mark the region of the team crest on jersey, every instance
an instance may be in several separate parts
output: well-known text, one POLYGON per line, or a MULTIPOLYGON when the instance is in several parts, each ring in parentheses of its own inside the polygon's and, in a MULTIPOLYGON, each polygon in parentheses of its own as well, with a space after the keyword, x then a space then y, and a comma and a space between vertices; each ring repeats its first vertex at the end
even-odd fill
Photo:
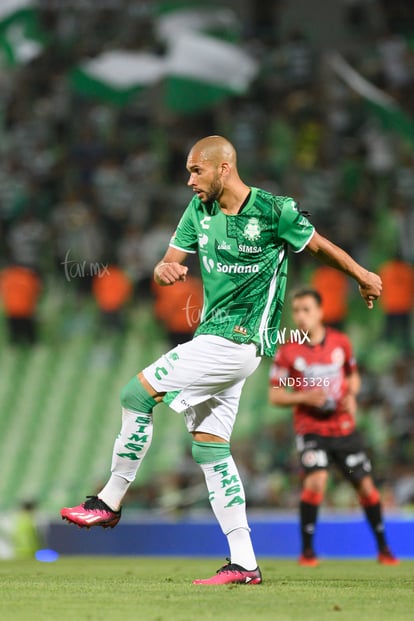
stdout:
POLYGON ((294 369, 300 372, 301 372, 305 371, 307 364, 306 365, 306 360, 302 357, 298 356, 294 361, 294 363, 293 365, 294 369))
POLYGON ((247 240, 252 241, 256 241, 260 238, 261 234, 261 229, 260 224, 258 218, 250 218, 243 231, 243 235, 247 240))
POLYGON ((344 363, 345 359, 345 355, 343 349, 340 347, 338 347, 333 350, 331 354, 331 358, 332 362, 341 365, 344 363))

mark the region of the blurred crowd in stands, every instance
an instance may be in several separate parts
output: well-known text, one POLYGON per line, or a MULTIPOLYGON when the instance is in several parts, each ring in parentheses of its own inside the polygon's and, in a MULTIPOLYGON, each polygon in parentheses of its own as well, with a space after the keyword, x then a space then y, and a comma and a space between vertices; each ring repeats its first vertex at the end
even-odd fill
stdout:
MULTIPOLYGON (((414 269, 414 136, 387 130, 365 102, 329 69, 329 54, 308 37, 305 24, 280 34, 277 19, 267 23, 258 13, 242 26, 242 45, 259 60, 261 71, 246 95, 228 99, 210 109, 191 116, 178 116, 140 96, 126 106, 116 107, 78 95, 67 80, 68 68, 111 47, 158 51, 152 35, 151 11, 79 10, 65 2, 65 10, 51 10, 52 4, 40 12, 43 25, 52 36, 46 51, 24 67, 0 68, 0 165, 1 299, 10 341, 33 344, 40 338, 35 319, 39 302, 52 286, 76 293, 80 300, 94 300, 106 318, 108 326, 123 329, 127 304, 153 303, 160 325, 175 343, 186 330, 187 320, 169 325, 168 304, 151 284, 152 269, 165 250, 177 219, 191 197, 184 165, 188 149, 201 135, 225 134, 237 147, 241 174, 248 183, 296 198, 319 230, 348 251, 359 261, 382 274, 385 292, 380 305, 384 314, 383 342, 395 344, 399 353, 381 375, 363 367, 363 390, 360 401, 360 419, 374 439, 375 466, 390 494, 390 504, 404 505, 414 502, 414 376, 413 347, 414 269)), ((354 0, 343 4, 345 25, 352 34, 352 45, 339 50, 359 73, 393 99, 414 125, 414 3, 354 0)), ((233 447, 242 462, 252 505, 291 507, 297 470, 289 424, 283 422, 262 430, 255 439, 257 460, 252 464, 242 446, 233 447)), ((292 260, 291 284, 311 278, 326 296, 328 322, 345 328, 354 298, 339 275, 311 267, 304 256, 292 260)), ((199 474, 188 457, 170 480, 173 495, 196 488, 199 474)), ((190 293, 182 291, 182 297, 195 296, 185 318, 192 317, 188 332, 194 329, 200 301, 199 280, 190 293)), ((337 503, 343 487, 335 486, 337 503)))

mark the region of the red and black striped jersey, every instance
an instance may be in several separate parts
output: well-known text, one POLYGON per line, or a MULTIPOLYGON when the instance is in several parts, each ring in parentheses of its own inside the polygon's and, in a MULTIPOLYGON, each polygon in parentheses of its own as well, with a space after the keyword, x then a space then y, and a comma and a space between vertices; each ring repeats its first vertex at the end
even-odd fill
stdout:
POLYGON ((318 408, 300 404, 294 407, 294 429, 296 434, 302 435, 310 433, 326 436, 340 436, 347 435, 355 429, 355 423, 353 415, 344 408, 343 399, 347 392, 347 377, 357 370, 357 366, 350 341, 346 335, 327 326, 324 339, 321 343, 314 345, 308 343, 288 342, 280 346, 274 358, 270 373, 270 386, 289 388, 295 391, 322 389, 327 393, 327 401, 323 408, 318 408))

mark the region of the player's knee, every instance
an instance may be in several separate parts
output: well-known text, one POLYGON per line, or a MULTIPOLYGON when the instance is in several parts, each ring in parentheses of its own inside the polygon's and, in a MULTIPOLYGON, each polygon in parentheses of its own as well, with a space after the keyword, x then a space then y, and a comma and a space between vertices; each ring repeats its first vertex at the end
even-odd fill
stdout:
POLYGON ((218 462, 229 457, 231 453, 229 443, 224 443, 204 442, 192 441, 192 455, 194 460, 199 464, 205 464, 218 462))
POLYGON ((151 413, 154 407, 157 403, 155 399, 148 393, 136 376, 135 376, 122 388, 120 398, 121 404, 124 408, 142 413, 151 413))
POLYGON ((328 471, 322 468, 318 468, 318 469, 311 471, 305 475, 304 488, 305 489, 315 493, 324 495, 326 489, 328 478, 328 471))

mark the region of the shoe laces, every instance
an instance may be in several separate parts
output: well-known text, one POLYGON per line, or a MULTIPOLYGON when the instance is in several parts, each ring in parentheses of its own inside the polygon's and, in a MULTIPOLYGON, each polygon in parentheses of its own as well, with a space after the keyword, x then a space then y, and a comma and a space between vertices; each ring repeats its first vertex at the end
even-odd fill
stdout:
POLYGON ((227 573, 245 571, 240 565, 231 563, 231 559, 229 558, 225 558, 228 562, 228 563, 217 570, 216 574, 223 573, 227 573))
POLYGON ((83 504, 84 509, 93 510, 108 511, 110 510, 106 503, 100 499, 96 496, 86 496, 87 500, 83 504))

